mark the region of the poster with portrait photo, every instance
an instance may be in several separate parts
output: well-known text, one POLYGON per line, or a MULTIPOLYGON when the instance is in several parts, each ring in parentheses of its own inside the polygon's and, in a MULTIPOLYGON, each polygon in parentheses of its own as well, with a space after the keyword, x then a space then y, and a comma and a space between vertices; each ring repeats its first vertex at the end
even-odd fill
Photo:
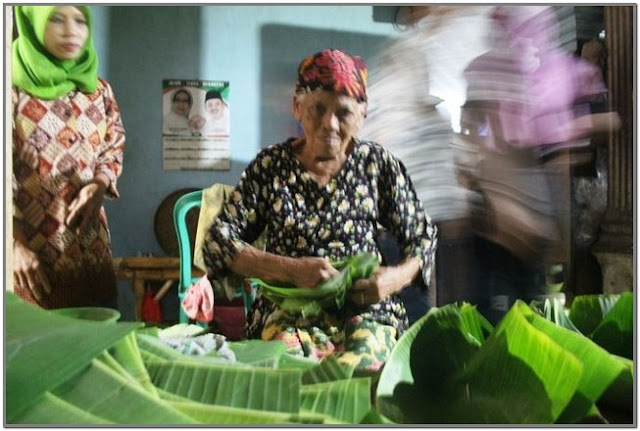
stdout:
POLYGON ((229 81, 182 80, 168 79, 163 81, 162 109, 163 121, 163 169, 168 170, 230 170, 230 126, 229 81))

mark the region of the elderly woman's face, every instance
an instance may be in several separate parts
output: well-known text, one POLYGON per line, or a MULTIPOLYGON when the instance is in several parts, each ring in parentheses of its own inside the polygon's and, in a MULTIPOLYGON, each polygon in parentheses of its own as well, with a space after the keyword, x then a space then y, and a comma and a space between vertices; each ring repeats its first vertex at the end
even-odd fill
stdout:
POLYGON ((295 119, 301 122, 307 144, 318 157, 333 157, 346 149, 353 136, 361 126, 364 118, 365 104, 360 104, 354 99, 347 96, 326 91, 308 93, 301 98, 295 97, 293 109, 295 119))

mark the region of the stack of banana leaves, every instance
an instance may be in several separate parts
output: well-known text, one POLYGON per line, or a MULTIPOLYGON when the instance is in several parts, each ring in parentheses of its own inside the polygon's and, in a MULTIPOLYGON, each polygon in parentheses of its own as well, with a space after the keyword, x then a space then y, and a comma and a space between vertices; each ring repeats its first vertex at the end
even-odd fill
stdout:
MULTIPOLYGON (((159 335, 162 331, 134 322, 102 322, 76 319, 36 308, 7 293, 5 297, 5 423, 36 425, 155 425, 386 424, 528 424, 606 422, 624 423, 633 413, 633 361, 624 357, 633 352, 633 296, 586 298, 581 306, 576 298, 571 310, 554 310, 554 304, 536 305, 517 303, 494 329, 470 304, 451 304, 431 310, 402 336, 382 372, 376 376, 362 376, 331 358, 319 361, 287 355, 283 342, 250 340, 227 343, 235 360, 214 350, 204 355, 186 355, 166 345, 159 335)), ((179 333, 193 324, 168 328, 179 333)))

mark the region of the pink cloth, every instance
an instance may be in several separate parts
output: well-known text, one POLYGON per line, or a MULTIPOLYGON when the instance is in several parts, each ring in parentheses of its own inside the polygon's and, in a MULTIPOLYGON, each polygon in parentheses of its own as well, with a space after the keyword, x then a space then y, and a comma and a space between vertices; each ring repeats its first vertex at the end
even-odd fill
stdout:
POLYGON ((212 287, 207 277, 205 276, 190 286, 181 305, 187 316, 191 319, 203 322, 212 322, 214 315, 214 296, 212 287))

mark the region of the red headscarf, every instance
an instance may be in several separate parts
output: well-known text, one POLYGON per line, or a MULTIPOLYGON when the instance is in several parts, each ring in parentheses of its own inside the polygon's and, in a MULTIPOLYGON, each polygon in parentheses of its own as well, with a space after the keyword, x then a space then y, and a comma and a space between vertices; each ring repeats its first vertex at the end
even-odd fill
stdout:
POLYGON ((366 87, 367 83, 367 66, 359 56, 352 57, 338 50, 331 50, 327 49, 305 58, 298 67, 298 77, 296 85, 296 95, 310 92, 320 89, 346 95, 355 99, 359 102, 367 101, 366 87))

